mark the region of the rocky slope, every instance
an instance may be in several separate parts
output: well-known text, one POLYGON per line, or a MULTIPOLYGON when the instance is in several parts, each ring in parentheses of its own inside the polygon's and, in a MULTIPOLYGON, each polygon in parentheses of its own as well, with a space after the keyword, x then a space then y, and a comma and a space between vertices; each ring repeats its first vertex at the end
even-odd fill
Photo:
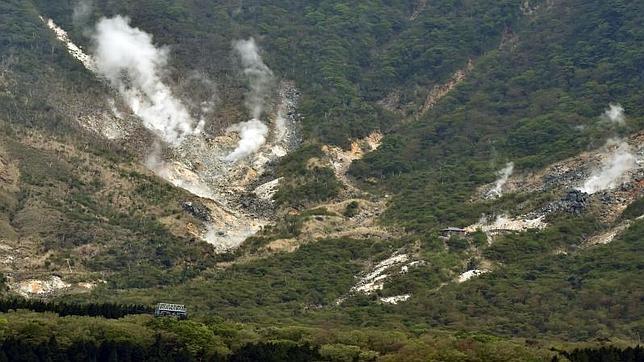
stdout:
MULTIPOLYGON (((232 151, 239 140, 234 134, 220 130, 220 135, 200 134, 189 136, 177 146, 165 147, 156 140, 152 147, 141 154, 147 167, 153 172, 173 185, 183 189, 202 199, 210 215, 201 227, 186 230, 212 244, 218 252, 234 250, 248 237, 254 234, 274 219, 275 210, 271 199, 279 180, 271 177, 275 163, 301 143, 297 110, 299 92, 292 82, 284 81, 278 87, 277 98, 272 107, 270 118, 271 129, 268 142, 252 156, 233 163, 224 159, 232 151)), ((78 120, 81 125, 105 138, 118 141, 132 138, 137 131, 138 118, 127 108, 117 109, 114 100, 109 99, 112 115, 105 114, 78 120)), ((57 39, 65 44, 71 56, 78 60, 90 72, 97 73, 95 60, 72 41, 66 33, 50 19, 40 18, 53 32, 57 39)), ((131 149, 137 153, 142 150, 131 149)))

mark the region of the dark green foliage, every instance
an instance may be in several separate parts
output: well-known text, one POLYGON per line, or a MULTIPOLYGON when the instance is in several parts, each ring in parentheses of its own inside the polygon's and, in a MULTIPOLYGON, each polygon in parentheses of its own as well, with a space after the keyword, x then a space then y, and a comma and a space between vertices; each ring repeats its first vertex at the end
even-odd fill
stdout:
POLYGON ((465 238, 460 237, 456 236, 451 236, 447 242, 450 251, 455 252, 461 252, 466 250, 469 246, 469 241, 465 238))
POLYGON ((541 231, 530 231, 523 233, 515 233, 507 235, 494 243, 490 248, 485 251, 486 256, 504 263, 509 262, 515 262, 533 257, 560 248, 576 247, 587 237, 596 233, 601 230, 601 224, 591 217, 573 217, 562 215, 553 224, 541 231))
POLYGON ((242 362, 265 361, 271 362, 290 361, 316 361, 320 359, 320 355, 315 347, 306 344, 302 345, 288 341, 279 342, 275 341, 273 342, 263 342, 255 344, 251 344, 247 345, 229 357, 229 362, 242 362))
POLYGON ((281 176, 291 177, 304 176, 307 174, 310 160, 322 158, 323 154, 319 145, 303 145, 296 153, 290 154, 284 157, 280 163, 278 170, 278 174, 281 176))
POLYGON ((643 11, 641 3, 613 1, 579 1, 561 2, 545 9, 545 5, 532 17, 528 16, 511 23, 512 36, 517 36, 517 43, 481 53, 474 70, 466 81, 417 122, 401 127, 396 134, 386 137, 381 148, 353 165, 351 173, 362 180, 377 180, 383 189, 399 193, 385 218, 414 231, 426 231, 449 225, 462 225, 477 219, 483 209, 462 207, 476 186, 494 180, 494 173, 507 160, 513 161, 519 170, 536 168, 573 155, 584 149, 599 147, 610 134, 631 132, 641 129, 642 104, 644 93, 639 85, 644 78, 641 52, 637 52, 644 37, 636 15, 643 11), (600 116, 609 103, 616 100, 626 107, 629 119, 625 129, 619 130, 602 122, 600 116))
POLYGON ((320 167, 314 166, 304 177, 294 178, 286 178, 285 182, 281 183, 279 191, 275 194, 274 199, 281 205, 300 208, 311 203, 327 201, 337 195, 342 187, 341 183, 337 180, 332 170, 326 167, 320 167))
POLYGON ((644 197, 642 197, 637 200, 631 204, 625 209, 620 217, 620 218, 625 220, 637 218, 643 215, 644 215, 644 197))
POLYGON ((508 360, 539 361, 551 358, 555 353, 542 348, 524 347, 520 341, 504 341, 495 337, 478 333, 450 335, 439 333, 432 335, 414 336, 395 331, 384 331, 371 328, 354 329, 289 327, 247 325, 214 318, 206 322, 180 321, 168 319, 153 319, 148 316, 132 316, 117 320, 83 317, 68 317, 62 318, 49 314, 19 312, 0 315, 0 361, 111 361, 115 360, 138 361, 373 361, 378 358, 385 361, 508 360))
POLYGON ((75 315, 80 316, 99 316, 110 319, 118 319, 130 314, 152 314, 153 308, 142 305, 125 305, 109 303, 72 303, 53 301, 30 300, 19 298, 12 298, 0 300, 0 313, 6 313, 10 310, 24 309, 39 312, 54 312, 61 316, 75 315))
POLYGON ((479 231, 476 232, 471 234, 472 242, 473 243, 475 247, 481 248, 487 245, 488 241, 487 235, 483 232, 479 231))
POLYGON ((22 361, 27 362, 44 360, 53 362, 76 361, 98 361, 102 362, 121 361, 196 361, 197 359, 186 351, 173 346, 173 340, 166 340, 160 336, 158 343, 148 348, 123 340, 115 341, 110 340, 104 341, 88 342, 78 341, 68 346, 61 346, 54 336, 48 343, 34 344, 27 341, 11 338, 4 341, 0 350, 0 361, 22 361))
MULTIPOLYGON (((304 92, 300 109, 305 113, 304 128, 308 138, 343 145, 352 137, 363 137, 373 129, 389 129, 396 119, 374 103, 399 85, 406 89, 404 98, 415 100, 414 90, 419 87, 428 87, 445 80, 468 59, 495 45, 504 29, 516 22, 519 9, 512 1, 484 1, 461 3, 429 3, 413 22, 409 20, 417 3, 407 0, 390 1, 370 0, 358 5, 348 0, 327 0, 311 3, 289 0, 276 3, 246 2, 240 5, 224 1, 216 2, 201 0, 189 4, 158 1, 133 3, 119 0, 108 3, 98 2, 90 20, 94 22, 101 16, 126 14, 132 18, 133 25, 153 34, 157 42, 171 47, 174 62, 178 67, 203 70, 218 77, 222 83, 237 88, 233 97, 239 95, 240 83, 231 76, 235 66, 229 56, 231 40, 249 36, 261 37, 268 64, 285 78, 295 80, 304 92)), ((69 31, 77 43, 86 44, 82 25, 71 22, 72 6, 71 2, 34 0, 26 2, 10 1, 5 10, 10 21, 3 30, 7 35, 4 45, 12 50, 28 44, 37 44, 43 56, 49 49, 49 35, 39 22, 38 14, 47 15, 69 31), (36 34, 31 38, 24 39, 22 34, 36 34)), ((45 59, 64 65, 64 71, 87 81, 88 76, 57 44, 56 51, 45 59)), ((41 60, 37 57, 30 57, 30 65, 41 60)))
MULTIPOLYGON (((634 362, 644 360, 644 348, 638 345, 634 348, 630 347, 623 349, 617 348, 612 346, 608 347, 576 349, 571 352, 564 351, 559 353, 568 360, 572 362, 600 361, 605 362, 634 362)), ((558 358, 553 358, 553 361, 558 361, 558 358)))
MULTIPOLYGON (((523 212, 540 206, 557 196, 550 194, 515 194, 491 202, 470 202, 475 188, 493 180, 504 163, 513 160, 519 172, 538 168, 602 144, 607 137, 641 131, 644 121, 642 1, 609 0, 529 1, 540 8, 532 15, 521 14, 520 1, 431 1, 412 19, 418 0, 226 1, 99 1, 91 20, 120 13, 132 16, 132 24, 154 35, 155 42, 171 47, 171 79, 198 69, 221 85, 223 109, 240 109, 243 89, 230 49, 231 40, 255 36, 264 50, 264 59, 280 78, 294 80, 303 93, 300 108, 306 145, 282 160, 277 174, 284 178, 276 199, 281 206, 302 209, 337 196, 342 186, 324 163, 319 143, 347 144, 350 138, 363 137, 377 128, 387 133, 381 148, 353 165, 351 174, 374 192, 395 195, 381 221, 406 228, 410 240, 390 241, 321 240, 304 245, 294 253, 215 269, 215 261, 235 258, 230 254, 216 258, 206 244, 174 235, 158 220, 176 213, 176 190, 136 171, 122 176, 132 180, 137 198, 126 211, 94 197, 111 185, 78 176, 77 163, 7 141, 9 151, 20 164, 21 180, 27 187, 16 194, 0 193, 0 211, 10 219, 29 204, 54 220, 20 220, 10 225, 18 236, 36 224, 45 250, 67 252, 95 242, 103 251, 83 264, 88 270, 109 272, 109 286, 96 290, 90 299, 139 302, 161 297, 194 301, 201 317, 213 314, 263 324, 320 325, 331 331, 338 326, 385 327, 422 333, 432 328, 483 331, 498 335, 579 340, 617 336, 634 340, 642 332, 642 222, 636 222, 618 241, 593 249, 576 251, 583 239, 605 228, 589 215, 575 218, 555 215, 548 230, 502 236, 488 249, 483 235, 449 241, 450 253, 444 251, 435 231, 446 226, 467 226, 491 211, 523 212), (383 295, 412 294, 411 300, 398 306, 381 305, 377 295, 352 297, 339 307, 334 302, 347 294, 359 274, 409 241, 419 241, 418 255, 429 262, 387 282, 383 295), (417 112, 432 88, 445 82, 471 59, 475 65, 465 81, 422 116, 417 112), (472 256, 469 247, 500 265, 496 271, 459 285, 451 283, 472 256), (629 116, 625 126, 607 125, 598 118, 609 102, 621 102, 629 116), (377 102, 390 94, 399 94, 400 114, 383 109, 377 102)), ((0 3, 0 75, 11 92, 0 92, 0 107, 6 139, 19 139, 23 127, 57 135, 105 160, 128 163, 133 158, 117 147, 99 142, 76 127, 76 116, 100 111, 107 89, 72 58, 41 22, 37 15, 53 17, 80 45, 90 45, 81 27, 71 22, 73 1, 10 0, 0 3)), ((268 331, 256 339, 238 337, 253 332, 230 326, 207 327, 191 324, 151 324, 156 340, 132 343, 105 338, 67 341, 60 349, 56 340, 31 342, 39 327, 29 323, 21 333, 29 338, 7 338, 0 359, 34 359, 55 350, 59 359, 180 360, 218 358, 226 352, 206 348, 219 345, 219 338, 239 338, 226 345, 241 360, 275 355, 288 358, 317 356, 317 349, 299 339, 282 343, 268 331)), ((406 350, 400 346, 401 360, 426 360, 432 352, 435 360, 521 360, 530 352, 523 348, 510 348, 495 340, 480 353, 481 338, 459 338, 443 344, 417 340, 406 350)), ((302 212, 249 241, 245 249, 254 251, 274 239, 297 237, 307 214, 302 212)), ((318 350, 351 356, 387 351, 339 337, 335 340, 317 335, 328 347, 318 350)), ((641 216, 641 199, 624 212, 624 220, 641 216)), ((243 114, 221 115, 237 121, 243 114)), ((85 330, 96 330, 76 321, 85 330)))
MULTIPOLYGON (((183 192, 153 177, 134 171, 122 171, 130 168, 128 164, 130 156, 104 149, 98 143, 92 149, 94 153, 79 152, 70 154, 52 152, 21 143, 3 136, 0 141, 9 161, 16 165, 19 173, 19 192, 3 194, 2 210, 9 220, 17 237, 35 236, 42 239, 42 250, 52 253, 49 263, 63 262, 76 247, 88 245, 93 248, 100 244, 102 252, 86 260, 70 259, 93 271, 101 271, 111 278, 112 286, 123 287, 143 287, 158 284, 174 284, 191 278, 215 262, 211 247, 204 242, 175 236, 159 221, 159 217, 182 213, 179 200, 184 200, 189 197, 183 192), (120 206, 112 204, 110 195, 120 193, 129 200, 120 206), (122 183, 131 184, 136 193, 125 195, 119 188, 122 183), (112 177, 100 178, 114 170, 118 170, 112 177), (104 179, 117 184, 107 184, 104 179)), ((16 129, 16 139, 29 137, 25 129, 16 129)), ((57 139, 53 137, 53 141, 74 143, 69 138, 57 139)))
POLYGON ((322 151, 318 145, 307 145, 300 149, 299 151, 285 157, 278 167, 278 175, 283 177, 280 187, 274 198, 280 205, 300 208, 311 203, 325 201, 337 196, 342 186, 331 169, 321 164, 322 151))
MULTIPOLYGON (((549 243, 547 234, 537 235, 532 248, 523 247, 524 254, 517 250, 504 259, 504 268, 458 285, 447 286, 435 293, 422 289, 399 311, 410 324, 418 324, 422 319, 429 326, 449 325, 459 329, 482 330, 501 335, 520 335, 530 338, 538 338, 546 333, 556 338, 571 340, 586 340, 599 337, 611 337, 617 334, 625 336, 635 336, 642 332, 642 311, 640 300, 642 285, 638 276, 644 264, 642 260, 644 223, 640 221, 629 228, 621 238, 606 245, 566 255, 554 255, 547 253, 537 253, 532 249, 541 247, 538 243, 549 243)), ((567 234, 561 232, 562 239, 567 234)))
POLYGON ((338 239, 328 239, 302 245, 295 252, 279 254, 242 264, 235 264, 225 269, 215 269, 202 274, 203 278, 187 281, 184 285, 160 290, 150 288, 140 291, 132 290, 116 295, 110 290, 97 291, 96 296, 99 300, 147 300, 152 304, 156 299, 183 300, 190 300, 192 315, 204 316, 215 310, 217 315, 244 321, 263 322, 274 322, 277 317, 284 321, 294 318, 305 320, 313 316, 312 312, 320 308, 333 306, 335 301, 349 290, 355 282, 355 276, 361 272, 367 260, 373 257, 377 260, 383 259, 392 252, 393 246, 389 243, 364 240, 338 239))

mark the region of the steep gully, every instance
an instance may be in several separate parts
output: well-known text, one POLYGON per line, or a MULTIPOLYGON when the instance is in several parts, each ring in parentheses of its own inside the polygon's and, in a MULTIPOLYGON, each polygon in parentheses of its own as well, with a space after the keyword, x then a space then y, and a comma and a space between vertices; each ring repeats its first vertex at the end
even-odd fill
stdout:
MULTIPOLYGON (((216 251, 223 252, 235 249, 248 237, 254 234, 271 221, 274 209, 272 198, 279 184, 279 179, 265 177, 271 174, 269 167, 299 145, 299 116, 296 112, 300 94, 292 82, 283 81, 278 84, 278 99, 269 116, 270 130, 267 141, 257 152, 236 162, 225 160, 240 140, 236 134, 228 132, 215 137, 199 132, 187 135, 174 147, 162 147, 160 141, 145 157, 144 163, 153 172, 170 183, 191 193, 201 199, 201 203, 207 207, 209 216, 201 227, 188 226, 192 233, 213 245, 216 251)), ((112 113, 78 120, 82 126, 103 137, 117 141, 126 139, 138 129, 131 124, 137 122, 137 117, 117 107, 113 99, 109 99, 112 113)), ((40 17, 46 25, 66 47, 69 53, 100 79, 95 61, 92 56, 85 53, 82 48, 73 43, 66 32, 55 24, 53 20, 40 17)))

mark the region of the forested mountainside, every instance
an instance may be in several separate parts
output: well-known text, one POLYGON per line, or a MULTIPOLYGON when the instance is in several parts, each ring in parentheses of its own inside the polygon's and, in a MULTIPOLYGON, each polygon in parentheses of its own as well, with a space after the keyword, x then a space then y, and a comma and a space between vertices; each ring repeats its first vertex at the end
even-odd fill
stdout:
POLYGON ((365 1, 151 0, 6 0, 0 3, 0 269, 1 275, 0 360, 34 360, 48 354, 52 360, 338 360, 587 360, 591 355, 614 361, 641 359, 640 338, 644 331, 642 270, 644 258, 644 3, 636 1, 562 0, 369 0, 365 1), (105 319, 148 310, 158 302, 185 303, 191 315, 188 321, 137 315, 105 319))

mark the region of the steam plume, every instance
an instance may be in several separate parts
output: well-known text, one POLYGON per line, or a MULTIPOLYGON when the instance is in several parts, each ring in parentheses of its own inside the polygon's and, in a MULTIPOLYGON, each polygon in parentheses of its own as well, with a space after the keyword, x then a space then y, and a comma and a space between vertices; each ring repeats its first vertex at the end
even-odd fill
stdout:
POLYGON ((117 89, 135 114, 143 120, 145 126, 157 134, 165 141, 173 145, 178 145, 188 135, 201 133, 204 124, 203 119, 196 125, 185 105, 174 96, 168 86, 161 81, 161 76, 167 64, 168 52, 166 48, 158 48, 153 45, 152 36, 138 29, 130 26, 128 18, 117 16, 110 19, 102 18, 96 26, 96 31, 93 37, 95 44, 95 51, 94 56, 98 73, 103 76, 117 89))
POLYGON ((239 132, 241 138, 236 149, 224 159, 228 161, 237 161, 250 155, 259 150, 266 141, 268 131, 268 127, 260 120, 274 80, 273 73, 263 61, 259 53, 259 50, 254 39, 251 38, 247 40, 241 40, 234 43, 234 49, 240 55, 244 75, 246 76, 250 86, 250 90, 246 95, 245 104, 252 117, 250 121, 244 122, 233 126, 228 129, 230 131, 239 132))
POLYGON ((249 120, 251 121, 239 123, 228 128, 229 131, 239 132, 241 138, 236 149, 225 158, 226 161, 236 161, 246 157, 260 149, 262 145, 266 142, 266 138, 268 133, 268 127, 260 121, 256 119, 249 120))
POLYGON ((259 50, 254 39, 235 41, 234 48, 241 58, 241 63, 244 68, 243 72, 248 79, 250 86, 250 91, 247 93, 245 103, 253 119, 260 119, 262 112, 263 112, 266 100, 270 94, 270 89, 274 79, 273 73, 263 61, 259 53, 259 50))
POLYGON ((623 141, 609 140, 608 146, 616 146, 615 149, 600 169, 594 171, 579 190, 586 193, 591 194, 604 190, 611 189, 619 185, 626 173, 637 167, 636 158, 631 151, 630 146, 623 141))
POLYGON ((497 173, 498 177, 495 183, 495 187, 488 193, 488 197, 500 197, 503 192, 502 190, 505 185, 512 174, 514 170, 514 162, 508 162, 505 167, 497 173))
POLYGON ((605 112, 602 117, 612 123, 619 125, 624 125, 625 122, 624 109, 620 104, 609 104, 609 108, 605 112))
POLYGON ((117 109, 115 100, 111 98, 108 99, 108 104, 113 115, 119 119, 123 119, 123 114, 117 109))

